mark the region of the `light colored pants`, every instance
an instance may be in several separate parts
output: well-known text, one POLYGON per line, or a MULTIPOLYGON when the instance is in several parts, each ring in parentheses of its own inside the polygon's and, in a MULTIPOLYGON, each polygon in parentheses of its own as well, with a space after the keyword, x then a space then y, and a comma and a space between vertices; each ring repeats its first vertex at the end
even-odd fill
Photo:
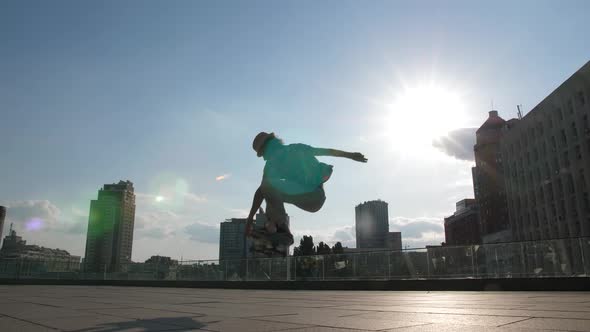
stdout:
POLYGON ((316 212, 321 209, 326 199, 325 193, 322 185, 315 190, 315 191, 303 194, 293 195, 284 194, 270 186, 265 186, 261 187, 262 193, 266 203, 266 214, 269 221, 275 223, 277 229, 277 233, 285 233, 292 239, 293 237, 289 229, 289 225, 286 223, 287 219, 284 203, 292 204, 308 212, 316 212))

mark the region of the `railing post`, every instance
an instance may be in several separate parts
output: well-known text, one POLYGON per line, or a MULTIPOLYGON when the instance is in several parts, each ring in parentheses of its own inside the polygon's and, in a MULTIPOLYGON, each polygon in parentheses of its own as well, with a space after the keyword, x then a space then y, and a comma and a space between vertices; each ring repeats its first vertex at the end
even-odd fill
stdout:
POLYGON ((23 259, 21 256, 20 261, 19 265, 18 263, 17 276, 17 280, 21 278, 20 277, 22 273, 21 268, 22 270, 23 264, 23 259))
POLYGON ((245 280, 248 281, 249 268, 248 263, 248 258, 246 258, 246 269, 245 280))
POLYGON ((426 256, 427 272, 427 276, 430 276, 430 266, 429 261, 430 263, 428 248, 426 252, 426 256))
POLYGON ((475 253, 475 247, 473 244, 471 247, 471 255, 472 273, 472 277, 476 278, 474 277, 476 276, 475 269, 474 259, 475 253))
POLYGON ((389 251, 387 257, 388 267, 388 271, 387 280, 390 280, 391 278, 391 251, 389 251))
POLYGON ((578 238, 579 245, 580 249, 582 264, 584 275, 586 275, 588 274, 585 261, 584 250, 582 239, 583 238, 578 238))
POLYGON ((322 280, 325 280, 325 265, 324 263, 325 255, 322 255, 322 280))
MULTIPOLYGON (((527 276, 528 278, 528 270, 526 262, 527 261, 526 252, 524 246, 524 245, 521 241, 520 245, 520 249, 521 255, 520 253, 521 259, 521 270, 522 272, 521 277, 523 276, 527 276)), ((536 245, 535 248, 535 262, 536 260, 536 245)))
POLYGON ((496 277, 499 277, 499 272, 500 268, 499 266, 497 250, 497 246, 495 246, 494 249, 495 256, 496 268, 496 272, 495 270, 496 277))
POLYGON ((290 265, 291 261, 291 256, 287 256, 285 257, 286 267, 286 281, 289 281, 290 279, 290 273, 291 269, 290 265))

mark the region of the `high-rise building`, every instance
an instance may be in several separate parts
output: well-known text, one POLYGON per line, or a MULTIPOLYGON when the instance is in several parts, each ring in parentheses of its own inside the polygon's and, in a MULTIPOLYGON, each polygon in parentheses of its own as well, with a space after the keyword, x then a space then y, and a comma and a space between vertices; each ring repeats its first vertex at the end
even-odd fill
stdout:
POLYGON ((480 229, 482 237, 484 243, 493 242, 505 242, 511 239, 509 228, 508 212, 504 182, 504 177, 502 165, 502 157, 500 151, 500 141, 502 137, 505 126, 510 123, 498 116, 498 112, 494 110, 489 112, 489 117, 484 123, 476 132, 476 144, 474 148, 476 167, 472 169, 475 199, 479 205, 480 211, 480 229))
POLYGON ((3 230, 5 217, 6 215, 6 207, 2 206, 0 206, 0 241, 2 238, 3 230))
POLYGON ((232 218, 220 223, 219 259, 220 260, 237 260, 245 258, 247 253, 247 240, 245 236, 245 230, 247 219, 245 218, 232 218))
MULTIPOLYGON (((221 223, 220 228, 219 255, 219 260, 228 260, 248 258, 256 256, 250 249, 252 241, 244 236, 245 232, 246 218, 231 218, 221 223)), ((260 209, 259 213, 256 214, 253 227, 256 229, 262 229, 264 226, 267 219, 266 214, 260 209)), ((287 214, 287 225, 289 225, 289 217, 287 214)))
POLYGON ((452 216, 445 218, 444 226, 445 230, 445 245, 463 245, 480 244, 482 241, 480 232, 479 215, 479 210, 477 205, 475 199, 464 199, 456 203, 456 211, 452 216))
POLYGON ((98 200, 91 200, 84 264, 87 271, 123 271, 131 261, 135 212, 135 197, 133 183, 129 181, 120 181, 115 184, 105 184, 98 194, 98 200))
POLYGON ((397 251, 401 251, 402 249, 402 245, 401 232, 388 232, 386 236, 386 248, 389 249, 397 251))
POLYGON ((505 131, 501 143, 509 212, 512 234, 518 241, 585 236, 590 236, 590 119, 590 61, 583 66, 520 120, 505 131))
POLYGON ((355 207, 356 248, 386 248, 389 229, 388 214, 388 204, 381 200, 375 200, 362 203, 355 207))

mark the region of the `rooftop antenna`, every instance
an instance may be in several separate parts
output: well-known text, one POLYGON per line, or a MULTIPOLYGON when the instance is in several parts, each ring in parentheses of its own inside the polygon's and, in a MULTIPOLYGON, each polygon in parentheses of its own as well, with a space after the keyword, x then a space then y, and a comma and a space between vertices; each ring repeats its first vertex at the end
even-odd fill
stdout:
POLYGON ((522 120, 523 116, 522 111, 522 104, 519 104, 515 107, 517 107, 517 115, 519 120, 522 120))
POLYGON ((491 109, 493 112, 494 108, 494 103, 492 98, 491 100, 491 109))

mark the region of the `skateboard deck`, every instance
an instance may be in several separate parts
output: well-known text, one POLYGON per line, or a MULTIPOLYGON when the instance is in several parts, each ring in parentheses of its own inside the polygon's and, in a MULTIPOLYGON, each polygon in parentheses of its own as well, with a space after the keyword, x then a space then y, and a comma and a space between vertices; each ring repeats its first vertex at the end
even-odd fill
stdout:
POLYGON ((288 248, 293 242, 289 237, 279 232, 270 234, 264 230, 253 230, 250 236, 252 243, 250 250, 251 252, 260 256, 268 257, 279 256, 285 257, 288 253, 288 248))

